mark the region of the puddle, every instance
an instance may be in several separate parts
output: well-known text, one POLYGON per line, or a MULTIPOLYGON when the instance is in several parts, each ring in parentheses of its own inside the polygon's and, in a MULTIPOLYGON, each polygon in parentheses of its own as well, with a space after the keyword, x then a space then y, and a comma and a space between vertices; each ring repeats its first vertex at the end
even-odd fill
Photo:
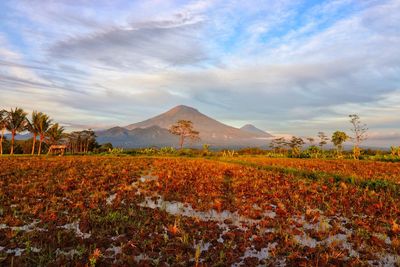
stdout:
POLYGON ((120 238, 124 237, 126 235, 122 234, 120 235, 111 237, 112 242, 113 241, 116 241, 120 238))
MULTIPOLYGON (((21 226, 14 226, 10 227, 5 224, 0 224, 0 230, 3 229, 10 229, 14 231, 22 231, 26 232, 41 231, 47 231, 47 229, 41 228, 36 226, 41 221, 37 220, 33 222, 32 223, 21 226)), ((80 230, 79 225, 79 221, 75 222, 56 227, 58 228, 62 228, 68 230, 72 230, 75 232, 76 236, 80 237, 84 239, 90 238, 91 234, 89 233, 84 233, 80 230)))
POLYGON ((39 220, 35 220, 37 221, 33 221, 32 223, 21 226, 8 226, 5 224, 0 224, 0 229, 10 229, 14 231, 22 231, 26 232, 39 231, 47 231, 46 229, 37 227, 35 226, 41 221, 39 220))
MULTIPOLYGON (((17 257, 21 256, 24 251, 26 251, 26 249, 19 248, 9 249, 5 250, 5 247, 1 247, 0 245, 0 251, 4 251, 7 254, 15 254, 13 255, 17 257)), ((39 248, 34 247, 30 247, 30 251, 37 253, 41 251, 39 248)))
POLYGON ((140 254, 134 257, 136 258, 134 259, 137 264, 139 264, 141 260, 147 261, 145 260, 151 261, 156 265, 160 264, 159 263, 159 259, 152 258, 148 256, 144 253, 140 254))
POLYGON ((8 254, 13 254, 17 257, 21 256, 22 254, 25 250, 26 249, 17 248, 13 249, 9 249, 4 252, 8 254))
POLYGON ((113 246, 111 247, 106 249, 106 253, 107 252, 111 254, 111 255, 107 257, 109 258, 113 258, 118 254, 122 254, 122 247, 118 246, 111 245, 113 246))
POLYGON ((141 176, 139 179, 140 182, 157 181, 159 178, 159 177, 154 175, 149 174, 147 175, 141 176))
MULTIPOLYGON (((224 235, 231 231, 233 227, 246 231, 248 226, 258 224, 263 219, 253 219, 240 215, 236 212, 225 211, 219 212, 213 209, 206 211, 195 211, 191 205, 176 201, 166 201, 160 196, 155 200, 150 197, 146 197, 145 199, 139 206, 155 209, 163 210, 171 215, 188 217, 205 221, 214 221, 222 231, 217 240, 220 243, 224 243, 224 235)), ((268 252, 270 248, 276 246, 275 242, 274 244, 269 244, 268 247, 264 248, 260 251, 257 251, 253 248, 247 249, 241 261, 237 266, 243 264, 243 259, 250 257, 255 257, 259 259, 264 259, 268 258, 268 252)), ((199 243, 194 243, 194 248, 197 249, 197 246, 200 246, 200 251, 203 252, 208 251, 212 244, 208 242, 206 243, 201 242, 199 243)), ((268 211, 263 214, 263 217, 273 218, 277 215, 272 211, 268 211)), ((265 228, 261 229, 258 225, 257 228, 265 233, 272 232, 275 230, 273 229, 265 228)))
MULTIPOLYGON (((251 219, 244 216, 240 215, 236 212, 231 212, 226 210, 219 212, 213 209, 206 211, 198 211, 194 210, 191 204, 186 204, 181 202, 175 201, 167 201, 163 199, 160 195, 157 195, 158 199, 154 200, 153 201, 154 197, 146 197, 144 201, 138 206, 147 207, 153 209, 157 208, 163 210, 172 215, 176 215, 189 217, 199 219, 205 221, 213 221, 222 223, 226 220, 231 221, 231 224, 236 226, 243 229, 243 225, 249 224, 253 224, 257 223, 261 221, 261 219, 251 219)), ((159 179, 159 177, 151 174, 147 174, 149 175, 144 175, 139 178, 139 181, 143 183, 150 181, 155 181, 159 179)), ((274 218, 276 217, 276 212, 268 210, 263 213, 263 217, 274 218)), ((138 182, 134 182, 130 185, 138 187, 138 182)), ((138 190, 137 194, 140 195, 142 191, 138 190)))
POLYGON ((112 203, 115 199, 117 195, 116 193, 112 194, 106 199, 106 204, 108 205, 112 205, 112 203))
POLYGON ((76 236, 83 238, 81 239, 86 239, 91 237, 91 234, 89 233, 84 233, 80 230, 79 225, 79 221, 75 221, 75 222, 63 225, 64 226, 58 226, 58 228, 62 228, 68 230, 73 230, 75 232, 76 236))
POLYGON ((134 259, 136 263, 138 263, 143 260, 150 260, 150 259, 146 254, 142 253, 143 254, 140 254, 134 257, 136 258, 134 259))
POLYGON ((220 234, 218 239, 216 240, 220 243, 224 243, 224 241, 223 236, 228 233, 231 229, 230 228, 228 224, 227 226, 227 224, 223 222, 224 223, 218 223, 218 227, 222 230, 222 233, 220 234))
POLYGON ((158 176, 152 175, 150 172, 149 174, 141 176, 138 180, 131 183, 131 186, 137 189, 136 195, 141 195, 143 192, 139 185, 141 183, 145 183, 151 181, 156 181, 160 178, 158 176))
POLYGON ((153 209, 157 208, 163 210, 172 215, 179 216, 184 216, 193 218, 198 219, 204 221, 213 221, 222 223, 227 220, 231 222, 231 224, 240 228, 246 228, 242 225, 254 224, 260 221, 260 220, 251 219, 240 215, 236 212, 231 212, 226 210, 221 212, 212 209, 208 211, 200 211, 194 210, 190 204, 186 204, 181 202, 173 201, 167 201, 159 196, 158 199, 154 200, 150 197, 146 197, 143 202, 139 204, 139 206, 153 209))
POLYGON ((376 237, 384 241, 386 243, 384 244, 391 245, 392 243, 392 242, 389 236, 383 234, 379 234, 380 233, 376 234, 372 234, 376 237))
POLYGON ((272 243, 268 244, 268 246, 263 248, 259 251, 254 248, 254 246, 247 248, 243 256, 240 258, 241 260, 240 262, 236 263, 233 264, 232 267, 245 266, 244 260, 247 258, 256 258, 259 260, 265 260, 269 258, 269 250, 275 248, 277 244, 275 241, 274 243, 272 243))
POLYGON ((208 249, 213 245, 209 242, 204 243, 203 241, 202 241, 198 243, 197 244, 194 240, 193 244, 193 248, 196 250, 199 246, 200 250, 200 253, 210 250, 208 249))
MULTIPOLYGON (((348 250, 351 257, 358 257, 359 253, 355 250, 353 248, 352 244, 348 240, 348 236, 352 235, 352 231, 343 226, 349 222, 348 218, 341 217, 339 216, 335 216, 330 219, 322 215, 320 215, 317 222, 313 223, 309 223, 305 220, 305 216, 303 215, 300 217, 296 217, 292 219, 303 226, 301 227, 306 230, 311 230, 317 232, 325 232, 329 231, 332 227, 330 223, 334 219, 338 221, 340 225, 340 230, 346 234, 341 234, 341 233, 330 236, 323 240, 319 241, 309 236, 307 233, 303 232, 302 235, 295 235, 294 238, 300 245, 309 247, 314 248, 319 245, 329 245, 333 243, 337 243, 344 249, 348 250)), ((301 231, 302 229, 297 228, 301 231)))
POLYGON ((367 262, 372 266, 388 267, 395 266, 400 266, 400 255, 388 254, 384 255, 378 255, 379 259, 380 260, 373 260, 367 262))
MULTIPOLYGON (((261 219, 252 219, 241 215, 236 212, 225 211, 219 212, 213 209, 206 211, 197 211, 189 204, 176 201, 166 201, 160 196, 156 196, 159 198, 147 197, 139 206, 155 209, 163 210, 168 213, 175 216, 183 216, 206 221, 213 221, 218 223, 218 226, 222 231, 217 240, 220 243, 224 243, 224 235, 232 230, 233 226, 245 231, 249 226, 257 224, 263 219, 267 217, 272 219, 276 217, 276 212, 269 210, 264 212, 261 219)), ((302 230, 310 230, 318 232, 329 232, 333 226, 329 223, 334 219, 340 223, 340 230, 346 234, 337 234, 329 237, 323 240, 319 241, 311 237, 305 232, 300 235, 295 235, 294 238, 300 245, 314 248, 319 245, 328 245, 336 241, 343 249, 349 250, 350 256, 355 257, 359 256, 358 252, 354 250, 351 243, 349 243, 347 237, 351 235, 351 231, 343 226, 348 223, 348 219, 336 216, 329 219, 321 214, 322 212, 318 211, 320 214, 318 219, 315 223, 311 223, 306 220, 304 215, 298 217, 294 217, 293 220, 302 226, 297 229, 302 230)), ((258 252, 253 248, 248 248, 242 258, 242 262, 238 263, 240 266, 245 258, 254 257, 260 259, 264 259, 268 258, 268 249, 277 244, 270 244, 265 248, 258 252)), ((263 234, 276 231, 272 228, 261 228, 258 224, 257 229, 263 234)), ((208 243, 206 247, 201 247, 202 251, 209 250, 208 243)), ((152 179, 157 179, 153 177, 152 179)))
MULTIPOLYGON (((329 245, 335 242, 342 248, 348 251, 350 257, 358 257, 359 254, 348 240, 348 236, 353 232, 345 227, 349 220, 338 216, 330 218, 324 216, 320 213, 318 220, 313 223, 308 222, 303 215, 299 217, 294 217, 293 220, 302 226, 297 228, 304 232, 300 235, 295 235, 294 239, 302 246, 314 248, 319 245, 329 245), (340 224, 341 233, 336 234, 328 237, 323 240, 319 241, 311 237, 302 230, 307 230, 319 232, 329 232, 333 226, 330 223, 334 220, 340 224)), ((248 229, 247 227, 258 223, 263 219, 253 219, 242 216, 235 212, 225 211, 219 212, 215 210, 203 211, 194 210, 191 205, 176 201, 166 201, 160 196, 156 199, 147 196, 144 201, 138 205, 145 207, 163 210, 172 215, 179 216, 184 216, 197 219, 204 221, 213 221, 218 223, 218 226, 222 231, 217 240, 220 243, 224 243, 224 235, 233 229, 231 227, 236 227, 244 231, 248 229)), ((268 250, 270 246, 275 244, 270 244, 265 248, 260 251, 256 251, 253 247, 247 249, 238 266, 243 263, 244 258, 254 257, 260 259, 264 259, 268 258, 268 250)), ((263 218, 275 218, 276 214, 274 211, 268 211, 263 213, 263 218)), ((262 233, 274 232, 274 228, 262 228, 257 224, 257 229, 262 233)), ((201 247, 202 251, 206 251, 210 247, 201 247)), ((388 245, 391 239, 385 238, 385 241, 388 245)))
POLYGON ((71 259, 76 255, 80 256, 81 254, 82 253, 75 249, 68 250, 70 251, 65 251, 58 248, 55 253, 56 253, 56 256, 63 255, 71 259))

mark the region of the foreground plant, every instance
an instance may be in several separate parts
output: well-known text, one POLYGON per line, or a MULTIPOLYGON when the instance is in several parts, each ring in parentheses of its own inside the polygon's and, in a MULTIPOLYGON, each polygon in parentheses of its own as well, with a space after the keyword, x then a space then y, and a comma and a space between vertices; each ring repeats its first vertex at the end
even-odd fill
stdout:
POLYGON ((89 259, 90 266, 92 267, 96 266, 96 264, 98 260, 102 255, 101 251, 97 248, 96 248, 90 256, 89 259))

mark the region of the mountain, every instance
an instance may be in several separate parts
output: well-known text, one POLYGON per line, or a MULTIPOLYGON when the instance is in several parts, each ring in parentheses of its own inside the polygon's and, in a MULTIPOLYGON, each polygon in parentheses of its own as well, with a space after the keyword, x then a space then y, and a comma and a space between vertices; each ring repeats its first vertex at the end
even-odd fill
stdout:
MULTIPOLYGON (((30 133, 21 133, 23 134, 18 134, 15 136, 15 140, 27 140, 31 138, 32 138, 32 134, 30 133)), ((4 136, 7 140, 11 140, 12 136, 11 134, 5 134, 4 136)))
POLYGON ((141 122, 128 125, 124 127, 116 127, 103 131, 97 133, 99 143, 111 142, 114 146, 131 147, 160 146, 176 146, 178 142, 178 137, 169 133, 168 129, 179 120, 189 120, 193 122, 194 129, 200 132, 200 141, 195 144, 189 145, 199 147, 205 143, 209 144, 213 147, 234 147, 257 146, 265 146, 267 142, 266 139, 272 136, 267 133, 260 130, 262 132, 253 132, 239 129, 222 123, 199 112, 198 110, 188 106, 180 105, 164 113, 141 122))
POLYGON ((125 128, 119 127, 115 127, 101 132, 97 132, 97 139, 98 143, 105 143, 110 142, 116 147, 134 148, 138 147, 155 146, 161 147, 166 146, 171 146, 176 143, 176 136, 170 134, 168 130, 154 125, 146 128, 138 128, 131 130, 125 128))
POLYGON ((145 128, 156 125, 162 128, 169 129, 170 126, 174 124, 179 120, 188 120, 192 121, 194 128, 200 132, 200 137, 205 140, 212 139, 223 139, 246 138, 253 138, 257 137, 260 138, 265 137, 265 133, 252 133, 229 126, 207 116, 199 112, 198 110, 188 106, 180 105, 164 113, 144 121, 126 126, 125 128, 129 130, 140 128, 145 128))
POLYGON ((244 126, 240 128, 240 130, 252 133, 263 135, 265 137, 272 137, 272 135, 264 131, 263 131, 260 129, 251 124, 248 124, 244 125, 244 126))

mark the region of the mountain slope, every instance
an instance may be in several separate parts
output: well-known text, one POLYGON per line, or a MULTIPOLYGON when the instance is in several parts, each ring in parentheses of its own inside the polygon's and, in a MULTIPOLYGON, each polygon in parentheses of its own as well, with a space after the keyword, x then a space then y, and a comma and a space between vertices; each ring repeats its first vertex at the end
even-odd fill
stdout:
POLYGON ((217 139, 221 138, 225 139, 240 138, 244 138, 263 137, 262 134, 251 133, 226 125, 211 118, 201 113, 197 110, 188 106, 180 105, 164 113, 144 121, 126 126, 125 128, 131 130, 137 128, 146 128, 151 126, 156 125, 162 128, 169 129, 171 125, 175 124, 179 120, 189 120, 193 122, 194 128, 200 132, 200 137, 204 138, 208 137, 217 139))
POLYGON ((135 148, 139 147, 156 146, 162 147, 165 146, 172 146, 178 142, 178 137, 171 134, 169 132, 167 129, 160 128, 159 126, 152 126, 147 128, 138 128, 131 130, 126 129, 121 127, 116 127, 109 129, 105 131, 97 132, 97 141, 100 143, 105 143, 110 142, 116 147, 135 148))
POLYGON ((263 131, 260 129, 251 124, 247 124, 240 128, 240 129, 244 131, 252 133, 259 134, 265 137, 272 137, 272 135, 264 131, 263 131))

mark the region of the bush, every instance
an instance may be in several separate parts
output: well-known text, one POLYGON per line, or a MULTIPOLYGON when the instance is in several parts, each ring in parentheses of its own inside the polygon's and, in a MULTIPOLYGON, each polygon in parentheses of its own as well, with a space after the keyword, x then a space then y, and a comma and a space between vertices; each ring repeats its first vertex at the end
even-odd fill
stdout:
POLYGON ((97 153, 102 153, 111 151, 113 149, 113 145, 110 143, 106 143, 104 144, 103 144, 99 147, 94 149, 94 152, 97 153))
POLYGON ((157 149, 153 148, 146 148, 139 151, 141 152, 139 153, 144 154, 149 156, 156 155, 158 153, 157 149))
POLYGON ((114 148, 108 151, 110 152, 108 153, 113 154, 122 154, 124 153, 124 149, 122 148, 114 148))
POLYGON ((180 156, 186 156, 191 157, 195 156, 196 153, 195 152, 193 149, 186 148, 184 149, 178 150, 177 155, 180 156))
POLYGON ((254 147, 256 148, 243 148, 237 151, 238 154, 241 155, 264 155, 269 152, 260 148, 254 147))
POLYGON ((172 147, 162 147, 159 151, 160 154, 165 155, 171 155, 176 154, 176 149, 172 147))
POLYGON ((303 151, 300 153, 299 158, 312 158, 313 153, 309 150, 304 150, 306 151, 303 151))

